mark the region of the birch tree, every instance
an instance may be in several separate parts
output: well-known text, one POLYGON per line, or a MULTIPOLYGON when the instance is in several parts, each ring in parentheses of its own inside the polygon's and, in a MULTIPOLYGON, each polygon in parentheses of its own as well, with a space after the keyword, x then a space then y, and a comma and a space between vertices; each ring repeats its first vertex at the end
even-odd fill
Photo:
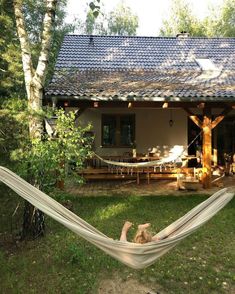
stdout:
MULTIPOLYGON (((102 13, 93 13, 98 11, 97 10, 93 11, 92 9, 93 5, 87 12, 85 23, 80 20, 80 25, 77 32, 84 34, 110 35, 123 35, 123 36, 127 35, 131 36, 136 34, 138 27, 138 16, 133 13, 130 7, 126 6, 122 3, 116 6, 112 11, 108 13, 104 13, 101 8, 102 13)), ((94 6, 97 7, 100 9, 100 6, 94 6)))
MULTIPOLYGON (((41 36, 41 49, 36 67, 33 66, 32 54, 30 46, 29 37, 26 29, 25 18, 23 11, 23 0, 14 0, 14 9, 16 24, 18 35, 20 41, 22 61, 24 76, 26 90, 28 102, 28 110, 37 113, 42 109, 43 88, 45 83, 47 69, 52 38, 52 31, 55 19, 57 0, 46 0, 45 14, 43 21, 43 26, 41 36)), ((24 239, 28 236, 33 237, 37 237, 44 234, 44 214, 27 202, 26 203, 24 213, 22 236, 24 239)), ((40 139, 42 134, 42 121, 38 115, 31 115, 29 121, 29 135, 32 142, 35 139, 40 139)), ((36 182, 32 184, 36 185, 36 182)))
MULTIPOLYGON (((46 0, 46 10, 44 18, 41 42, 41 50, 39 54, 38 62, 36 68, 33 67, 32 55, 30 47, 28 34, 26 30, 25 22, 25 18, 23 12, 23 0, 14 0, 14 9, 16 21, 16 25, 21 47, 22 62, 23 66, 25 84, 28 101, 28 107, 29 109, 37 112, 41 110, 42 106, 42 102, 43 88, 45 81, 50 49, 51 45, 52 34, 52 30, 55 19, 55 15, 57 0, 46 0)), ((37 138, 41 136, 42 125, 42 121, 35 116, 31 116, 31 118, 29 121, 29 133, 31 139, 37 138)))

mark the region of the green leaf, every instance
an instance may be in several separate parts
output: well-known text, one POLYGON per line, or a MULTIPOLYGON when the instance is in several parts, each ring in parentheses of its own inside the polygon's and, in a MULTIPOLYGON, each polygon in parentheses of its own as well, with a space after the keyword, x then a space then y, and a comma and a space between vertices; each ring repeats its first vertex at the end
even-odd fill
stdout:
POLYGON ((94 2, 90 2, 89 5, 89 6, 91 10, 95 10, 96 8, 96 4, 95 6, 94 2))
POLYGON ((93 14, 95 18, 97 18, 99 14, 99 11, 95 10, 94 12, 93 10, 93 14))

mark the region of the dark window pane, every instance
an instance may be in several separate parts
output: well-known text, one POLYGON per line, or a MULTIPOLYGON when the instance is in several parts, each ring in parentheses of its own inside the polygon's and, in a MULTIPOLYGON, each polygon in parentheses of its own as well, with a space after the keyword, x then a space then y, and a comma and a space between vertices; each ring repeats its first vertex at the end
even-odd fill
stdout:
POLYGON ((114 116, 103 116, 103 126, 102 124, 103 132, 103 140, 102 144, 108 146, 112 146, 116 144, 116 117, 114 116))
POLYGON ((134 116, 121 116, 120 119, 120 144, 123 146, 130 146, 134 144, 134 139, 135 141, 134 135, 134 131, 135 125, 134 116))

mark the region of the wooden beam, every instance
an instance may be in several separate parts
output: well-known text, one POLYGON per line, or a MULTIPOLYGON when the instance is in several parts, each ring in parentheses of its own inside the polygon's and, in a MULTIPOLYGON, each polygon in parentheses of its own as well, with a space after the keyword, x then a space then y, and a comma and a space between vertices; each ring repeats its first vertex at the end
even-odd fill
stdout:
POLYGON ((218 116, 213 120, 212 125, 212 129, 216 127, 224 118, 225 117, 221 115, 219 116, 218 116))
MULTIPOLYGON (((195 116, 197 115, 193 113, 189 108, 189 107, 182 106, 182 107, 186 113, 190 116, 195 116)), ((192 107, 192 106, 191 105, 191 107, 192 107)))
POLYGON ((183 108, 189 116, 190 119, 200 128, 202 128, 202 124, 201 120, 188 108, 184 107, 183 108))
POLYGON ((233 110, 233 107, 228 107, 224 109, 222 113, 213 120, 212 125, 212 129, 216 127, 224 118, 229 112, 233 110))
POLYGON ((198 104, 197 107, 197 108, 202 109, 204 109, 205 105, 205 102, 202 102, 198 104))
MULTIPOLYGON (((164 102, 168 102, 168 108, 181 108, 190 109, 195 108, 199 109, 198 106, 201 103, 192 101, 192 102, 167 101, 130 101, 132 100, 126 101, 119 101, 115 100, 105 101, 99 100, 99 108, 127 108, 129 101, 132 105, 132 108, 157 108, 162 109, 164 102)), ((95 100, 83 100, 69 99, 65 97, 63 98, 58 98, 58 104, 57 102, 58 107, 63 106, 64 101, 69 101, 69 106, 72 107, 82 108, 81 107, 93 108, 95 100)), ((232 103, 215 102, 217 103, 210 102, 212 103, 207 102, 208 105, 211 105, 211 107, 219 109, 223 109, 227 106, 231 106, 232 108, 232 103)))
POLYGON ((80 108, 76 111, 75 116, 75 122, 87 108, 85 107, 81 108, 80 108))
POLYGON ((189 116, 190 119, 200 128, 202 128, 202 123, 200 119, 196 116, 189 116))

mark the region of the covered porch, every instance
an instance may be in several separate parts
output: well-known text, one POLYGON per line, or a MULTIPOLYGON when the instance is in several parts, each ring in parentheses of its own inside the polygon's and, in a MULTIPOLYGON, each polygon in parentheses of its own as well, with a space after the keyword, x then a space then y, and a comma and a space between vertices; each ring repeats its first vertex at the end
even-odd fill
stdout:
MULTIPOLYGON (((80 101, 57 99, 57 106, 76 111, 76 120, 82 123, 92 122, 94 125, 93 131, 90 135, 95 136, 94 143, 94 151, 104 159, 116 162, 132 163, 156 161, 161 158, 167 157, 171 148, 178 143, 179 145, 183 146, 184 152, 181 157, 183 163, 180 167, 171 162, 159 166, 157 165, 146 168, 137 168, 119 167, 107 164, 95 156, 87 160, 86 166, 80 174, 87 180, 110 180, 119 179, 134 180, 139 184, 141 180, 149 183, 153 179, 181 179, 187 182, 201 182, 204 188, 210 188, 213 182, 218 175, 213 178, 213 169, 218 171, 218 166, 226 171, 226 162, 222 160, 224 157, 223 150, 219 149, 221 143, 217 140, 218 134, 216 126, 227 116, 231 119, 235 117, 228 114, 234 112, 234 104, 231 102, 224 103, 212 102, 178 102, 165 100, 160 102, 138 102, 134 101, 130 102, 96 101, 80 101), (104 139, 104 129, 108 124, 103 124, 103 114, 109 117, 117 114, 125 118, 130 116, 135 117, 134 129, 130 131, 133 126, 133 120, 126 120, 124 126, 129 128, 129 135, 125 134, 125 138, 130 144, 126 146, 105 146, 104 142, 108 142, 112 141, 108 133, 104 139), (147 140, 147 145, 144 145, 138 138, 144 136, 147 140), (148 118, 151 124, 142 123, 148 118), (158 118, 155 121, 150 118, 155 116, 158 118), (160 141, 164 143, 162 145, 155 143, 160 141), (192 123, 198 130, 192 128, 192 123)), ((224 141, 232 138, 224 137, 224 141)), ((228 169, 232 172, 232 164, 228 169)), ((113 136, 117 136, 116 131, 113 136)), ((230 152, 234 152, 233 148, 230 152)))

